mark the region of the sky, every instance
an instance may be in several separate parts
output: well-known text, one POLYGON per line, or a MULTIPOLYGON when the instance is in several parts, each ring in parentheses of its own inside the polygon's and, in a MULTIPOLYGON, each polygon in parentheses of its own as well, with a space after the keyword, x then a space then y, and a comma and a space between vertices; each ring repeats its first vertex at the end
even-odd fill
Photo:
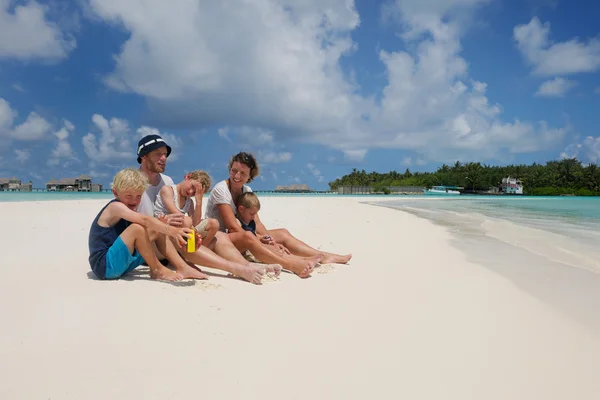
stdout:
POLYGON ((136 144, 145 134, 159 133, 173 149, 165 172, 178 183, 189 170, 203 169, 217 182, 227 177, 227 162, 237 151, 249 151, 257 157, 262 173, 251 185, 256 189, 274 189, 277 185, 304 184, 315 190, 328 189, 328 183, 358 168, 376 172, 433 171, 443 163, 478 162, 495 165, 542 162, 574 156, 584 163, 597 162, 600 155, 598 115, 600 108, 600 2, 571 0, 251 0, 28 0, 0 0, 0 178, 14 176, 41 188, 50 180, 87 174, 107 189, 115 173, 124 167, 136 167, 136 144))

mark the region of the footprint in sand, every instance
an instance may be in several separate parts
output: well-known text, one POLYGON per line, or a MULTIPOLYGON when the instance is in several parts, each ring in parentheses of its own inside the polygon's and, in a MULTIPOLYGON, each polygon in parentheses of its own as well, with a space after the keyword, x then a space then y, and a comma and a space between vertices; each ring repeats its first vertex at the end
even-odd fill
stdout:
POLYGON ((273 273, 266 273, 262 278, 262 283, 268 283, 275 282, 279 281, 279 278, 273 273))
POLYGON ((223 287, 219 284, 214 283, 207 281, 195 281, 195 285, 194 286, 198 289, 203 291, 210 290, 214 290, 222 288, 223 287))
POLYGON ((315 267, 314 272, 321 274, 326 274, 336 269, 336 268, 335 264, 321 264, 317 267, 315 267))

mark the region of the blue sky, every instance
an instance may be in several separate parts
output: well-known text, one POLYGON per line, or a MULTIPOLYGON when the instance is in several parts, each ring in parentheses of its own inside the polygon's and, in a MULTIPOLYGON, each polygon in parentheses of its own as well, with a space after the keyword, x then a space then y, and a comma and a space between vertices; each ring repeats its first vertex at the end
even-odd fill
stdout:
POLYGON ((227 177, 227 160, 239 150, 254 152, 263 170, 252 186, 258 190, 295 183, 304 183, 315 189, 327 189, 327 183, 357 168, 380 172, 412 170, 431 171, 444 162, 477 161, 494 164, 543 162, 564 157, 577 157, 584 163, 599 161, 600 149, 597 114, 600 105, 600 37, 597 22, 600 4, 554 0, 299 0, 211 1, 113 0, 29 1, 0 0, 0 177, 17 177, 40 188, 50 179, 90 174, 94 181, 107 185, 117 170, 136 165, 135 146, 142 135, 158 131, 174 149, 166 171, 177 181, 188 170, 205 169, 216 182, 227 177))

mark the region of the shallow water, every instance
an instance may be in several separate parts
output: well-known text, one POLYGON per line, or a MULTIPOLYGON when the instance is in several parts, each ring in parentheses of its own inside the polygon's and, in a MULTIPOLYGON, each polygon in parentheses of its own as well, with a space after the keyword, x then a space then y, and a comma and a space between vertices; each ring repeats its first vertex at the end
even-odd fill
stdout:
POLYGON ((532 197, 514 198, 495 197, 483 198, 466 196, 459 198, 440 198, 402 199, 393 201, 368 203, 405 211, 445 227, 453 236, 452 244, 464 252, 469 260, 488 268, 568 317, 573 318, 587 327, 596 335, 600 335, 600 272, 600 198, 556 197, 532 197))

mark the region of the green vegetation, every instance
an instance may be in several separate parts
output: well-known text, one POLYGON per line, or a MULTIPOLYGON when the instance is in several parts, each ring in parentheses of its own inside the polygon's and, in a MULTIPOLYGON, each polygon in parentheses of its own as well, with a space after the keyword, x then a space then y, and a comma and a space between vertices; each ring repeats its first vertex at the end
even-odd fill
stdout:
POLYGON ((464 164, 457 162, 451 166, 444 164, 434 172, 418 172, 412 173, 408 168, 403 174, 393 171, 381 174, 376 172, 359 171, 355 169, 349 174, 328 184, 331 190, 336 190, 338 186, 373 186, 375 191, 380 192, 386 190, 388 186, 415 186, 430 187, 436 185, 450 185, 461 186, 468 190, 477 191, 486 191, 493 187, 498 187, 501 183, 502 178, 510 176, 522 180, 525 194, 548 196, 570 194, 581 196, 595 196, 600 195, 600 168, 595 164, 582 165, 580 161, 574 158, 550 161, 545 164, 493 166, 470 162, 464 164))

